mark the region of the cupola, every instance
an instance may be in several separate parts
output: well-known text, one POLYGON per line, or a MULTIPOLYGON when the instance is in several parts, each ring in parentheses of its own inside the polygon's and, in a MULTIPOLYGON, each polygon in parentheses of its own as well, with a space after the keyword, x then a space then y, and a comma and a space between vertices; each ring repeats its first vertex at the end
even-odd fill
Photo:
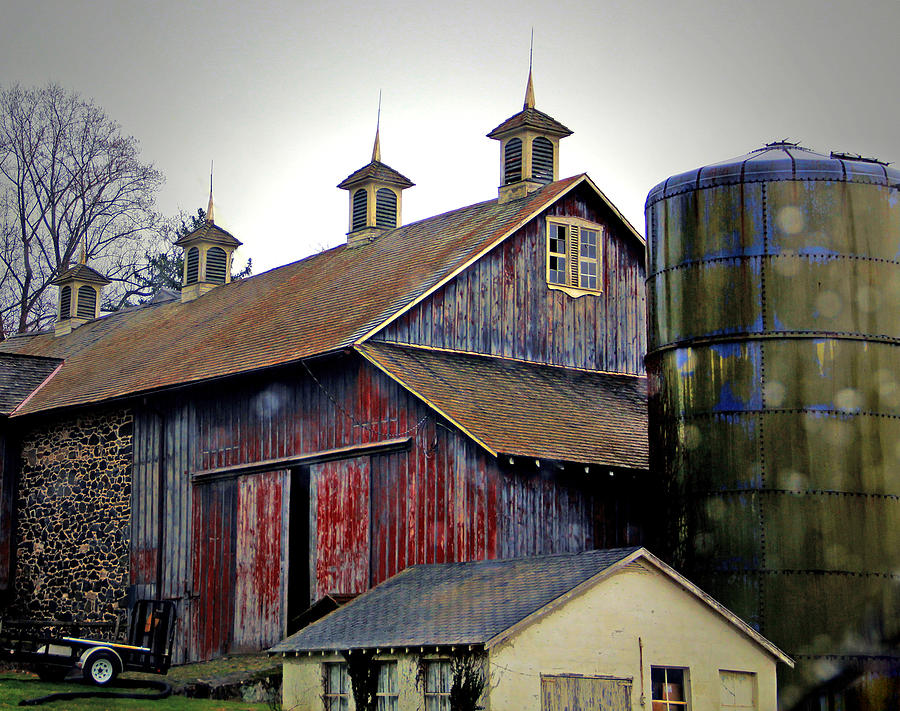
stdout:
POLYGON ((572 134, 571 130, 551 117, 535 108, 532 72, 529 71, 523 110, 506 120, 486 135, 501 142, 501 153, 499 202, 503 203, 520 198, 558 179, 558 156, 559 140, 572 134))
POLYGON ((242 243, 229 233, 214 223, 212 184, 205 224, 199 228, 177 240, 175 244, 183 249, 183 274, 181 296, 182 302, 188 302, 204 294, 218 286, 231 282, 231 269, 233 252, 242 243))
POLYGON ((110 283, 109 279, 86 265, 86 257, 83 251, 80 261, 74 267, 67 269, 51 282, 59 287, 58 315, 55 325, 55 336, 66 335, 79 326, 98 317, 103 287, 110 283))
POLYGON ((400 226, 401 222, 401 194, 403 190, 414 185, 410 180, 392 168, 381 162, 379 132, 377 125, 371 161, 366 165, 345 178, 337 187, 349 191, 349 218, 348 245, 354 246, 373 241, 382 231, 400 226))

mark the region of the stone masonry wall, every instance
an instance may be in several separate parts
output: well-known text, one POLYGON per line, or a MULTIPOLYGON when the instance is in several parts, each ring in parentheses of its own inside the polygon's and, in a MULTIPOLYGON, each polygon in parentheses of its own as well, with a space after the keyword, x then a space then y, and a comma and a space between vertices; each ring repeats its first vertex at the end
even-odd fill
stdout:
POLYGON ((114 622, 128 584, 129 539, 133 418, 129 411, 108 411, 71 417, 36 427, 23 437, 17 498, 15 597, 12 613, 27 619, 51 619, 90 622, 114 622))

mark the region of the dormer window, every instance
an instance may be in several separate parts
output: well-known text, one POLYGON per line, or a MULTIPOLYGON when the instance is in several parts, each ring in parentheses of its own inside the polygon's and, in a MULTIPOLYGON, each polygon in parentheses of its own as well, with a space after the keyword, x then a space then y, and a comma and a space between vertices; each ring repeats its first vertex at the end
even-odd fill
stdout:
POLYGON ((536 137, 532 144, 532 157, 533 175, 536 180, 544 183, 548 183, 552 182, 554 173, 553 168, 554 161, 553 152, 553 143, 549 140, 543 137, 536 137))
POLYGON ((97 297, 97 291, 91 286, 85 285, 80 287, 77 292, 77 307, 76 312, 78 318, 88 319, 92 319, 96 318, 97 297))
POLYGON ((198 247, 192 247, 187 251, 186 265, 185 286, 196 283, 199 279, 200 252, 198 247))
POLYGON ((206 260, 206 275, 207 281, 218 284, 222 284, 226 283, 227 260, 227 255, 224 249, 215 246, 208 249, 206 260))
POLYGON ((395 192, 387 188, 379 188, 376 194, 376 227, 393 229, 397 226, 397 197, 395 192))
POLYGON ((60 290, 60 300, 59 315, 58 319, 62 320, 70 318, 71 312, 71 300, 72 292, 71 287, 67 285, 62 287, 60 290))
POLYGON ((566 217, 553 217, 547 219, 546 229, 547 245, 546 278, 551 288, 559 289, 575 297, 590 293, 598 293, 602 287, 602 226, 580 218, 566 217))
POLYGON ((352 213, 351 230, 355 230, 360 229, 366 226, 367 214, 367 191, 364 189, 360 189, 353 192, 352 205, 352 213))
POLYGON ((504 151, 504 184, 510 184, 521 180, 522 174, 522 141, 518 138, 513 138, 506 143, 504 151))

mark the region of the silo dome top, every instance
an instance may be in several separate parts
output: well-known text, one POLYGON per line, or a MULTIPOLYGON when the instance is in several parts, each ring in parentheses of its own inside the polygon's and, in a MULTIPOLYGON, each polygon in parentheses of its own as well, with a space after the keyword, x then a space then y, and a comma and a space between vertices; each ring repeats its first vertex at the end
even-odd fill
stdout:
POLYGON ((820 154, 790 142, 782 141, 768 144, 762 148, 754 150, 742 156, 696 169, 671 177, 655 186, 649 193, 646 202, 646 208, 658 201, 678 194, 710 187, 743 183, 794 180, 855 182, 897 187, 900 182, 900 170, 889 168, 887 163, 857 155, 833 152, 829 155, 820 154))

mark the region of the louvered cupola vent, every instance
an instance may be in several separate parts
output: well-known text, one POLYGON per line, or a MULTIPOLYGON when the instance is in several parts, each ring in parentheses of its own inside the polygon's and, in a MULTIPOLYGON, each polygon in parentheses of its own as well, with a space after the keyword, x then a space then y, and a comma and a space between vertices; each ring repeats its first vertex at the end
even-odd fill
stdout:
POLYGON ((60 300, 59 319, 61 320, 68 319, 71 314, 71 302, 72 290, 71 286, 67 285, 60 288, 60 300))
POLYGON ((208 281, 218 284, 225 284, 228 258, 225 251, 220 247, 215 246, 210 248, 207 254, 207 263, 206 268, 208 281))
POLYGON ((367 209, 367 193, 365 189, 358 189, 353 194, 352 217, 351 231, 366 227, 367 209))
POLYGON ((200 249, 194 246, 187 251, 186 268, 184 283, 185 286, 197 283, 199 277, 200 249))
POLYGON ((338 184, 338 188, 347 190, 350 194, 348 246, 362 246, 374 240, 383 230, 397 228, 401 223, 401 194, 403 190, 414 185, 408 178, 381 162, 379 133, 377 128, 371 162, 354 172, 338 184))
MULTIPOLYGON (((50 283, 59 287, 58 315, 54 329, 56 335, 60 336, 71 332, 74 328, 99 317, 99 303, 103 287, 110 283, 106 277, 86 265, 85 261, 81 261, 73 267, 64 271, 50 283)), ((83 252, 82 260, 86 259, 83 252)))
POLYGON ((77 318, 91 319, 95 318, 97 314, 97 293, 93 286, 86 285, 79 287, 77 297, 77 318))
POLYGON ((552 182, 553 178, 554 155, 554 151, 552 142, 541 136, 535 138, 532 144, 532 155, 533 177, 537 180, 544 183, 552 182))
POLYGON ((376 194, 376 227, 390 229, 397 227, 397 195, 393 190, 386 188, 380 188, 376 194))
POLYGON ((188 302, 208 292, 218 286, 231 282, 231 267, 233 252, 242 243, 228 232, 214 223, 213 212, 212 186, 206 222, 199 228, 177 240, 175 244, 183 249, 185 254, 181 298, 182 302, 188 302))
POLYGON ((535 108, 532 76, 530 70, 523 110, 508 119, 492 130, 487 137, 501 141, 501 154, 499 202, 503 203, 523 197, 549 183, 558 179, 558 140, 572 134, 569 129, 551 117, 535 108))
POLYGON ((504 148, 504 169, 503 184, 506 185, 520 181, 522 176, 522 141, 518 138, 514 138, 507 142, 504 148))

